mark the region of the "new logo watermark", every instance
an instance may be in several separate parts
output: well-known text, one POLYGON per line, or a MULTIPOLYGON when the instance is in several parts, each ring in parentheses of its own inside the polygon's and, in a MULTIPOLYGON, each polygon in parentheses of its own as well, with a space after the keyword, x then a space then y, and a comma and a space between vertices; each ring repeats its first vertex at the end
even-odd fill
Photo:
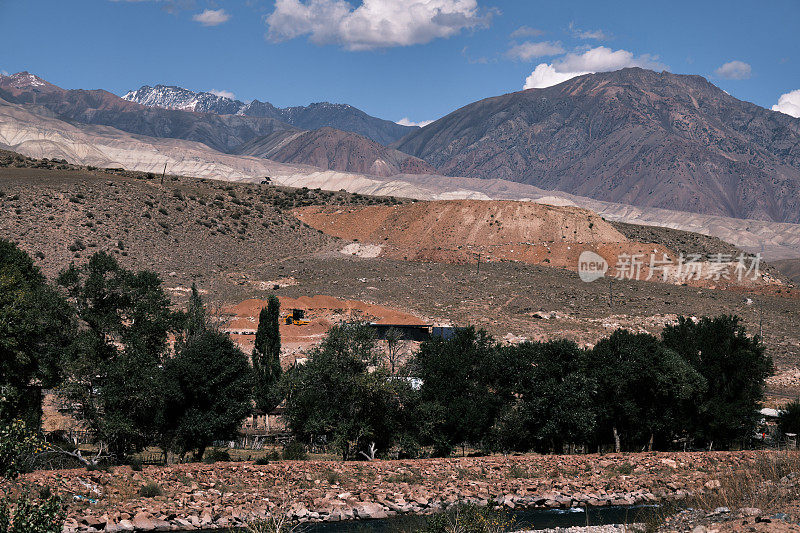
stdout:
POLYGON ((585 282, 591 282, 603 277, 608 270, 609 266, 606 260, 598 254, 592 251, 582 251, 579 257, 578 264, 578 273, 581 280, 585 282))
MULTIPOLYGON (((617 256, 613 278, 620 280, 643 280, 648 281, 654 278, 676 283, 703 280, 718 282, 722 280, 739 282, 755 281, 760 278, 760 254, 748 255, 740 252, 738 255, 717 253, 709 254, 681 254, 673 259, 662 253, 660 258, 655 252, 648 255, 641 253, 630 254, 622 253, 617 256)), ((603 257, 592 251, 586 250, 581 253, 578 260, 578 275, 583 282, 591 282, 604 277, 609 270, 609 264, 603 257)))

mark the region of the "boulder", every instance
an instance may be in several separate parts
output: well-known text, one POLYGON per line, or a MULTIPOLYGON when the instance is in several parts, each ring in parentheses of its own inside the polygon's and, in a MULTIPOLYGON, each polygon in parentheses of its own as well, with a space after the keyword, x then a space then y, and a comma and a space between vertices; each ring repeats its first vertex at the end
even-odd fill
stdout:
POLYGON ((359 518, 376 519, 387 518, 388 515, 382 505, 372 502, 357 502, 353 508, 359 518))

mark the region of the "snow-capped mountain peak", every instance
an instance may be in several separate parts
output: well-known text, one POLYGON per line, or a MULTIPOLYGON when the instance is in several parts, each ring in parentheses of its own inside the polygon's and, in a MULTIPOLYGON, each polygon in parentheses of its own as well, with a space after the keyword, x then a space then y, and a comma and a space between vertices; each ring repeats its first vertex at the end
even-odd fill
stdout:
POLYGON ((135 91, 130 91, 122 97, 123 99, 151 107, 223 114, 236 114, 243 105, 240 101, 208 92, 197 92, 175 86, 157 85, 153 87, 146 85, 135 91))

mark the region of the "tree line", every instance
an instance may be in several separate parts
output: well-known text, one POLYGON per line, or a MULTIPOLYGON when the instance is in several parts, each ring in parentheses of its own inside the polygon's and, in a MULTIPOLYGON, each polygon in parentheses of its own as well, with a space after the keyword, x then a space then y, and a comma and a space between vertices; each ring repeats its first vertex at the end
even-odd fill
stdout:
POLYGON ((8 427, 19 418, 31 429, 41 425, 41 388, 53 389, 93 436, 98 454, 94 459, 66 449, 86 463, 105 455, 119 462, 152 445, 197 460, 214 441, 235 439, 244 418, 256 408, 268 413, 283 402, 287 425, 299 443, 326 442, 348 459, 386 457, 392 450, 405 457, 446 456, 465 446, 487 452, 532 451, 554 453, 574 451, 672 449, 685 447, 722 448, 747 445, 758 421, 757 408, 772 364, 758 336, 750 337, 735 316, 679 320, 663 329, 661 336, 618 330, 588 349, 566 340, 503 345, 479 328, 460 328, 450 339, 430 338, 401 365, 394 342, 384 347, 365 324, 346 323, 334 326, 320 344, 310 350, 306 363, 282 371, 280 363, 279 302, 273 295, 261 311, 253 353, 245 354, 209 321, 205 306, 195 285, 185 310, 174 311, 156 273, 127 271, 105 252, 95 253, 84 266, 69 265, 50 285, 28 255, 12 243, 0 240, 0 426, 8 427))
POLYGON ((290 367, 282 381, 286 402, 285 417, 296 437, 307 442, 324 435, 347 458, 379 454, 395 448, 404 457, 419 457, 424 450, 436 456, 447 456, 464 446, 487 452, 512 452, 637 451, 662 449, 747 447, 756 429, 765 378, 771 373, 772 363, 758 337, 749 337, 736 316, 695 319, 682 318, 663 329, 661 337, 619 329, 590 348, 582 348, 568 339, 501 345, 482 329, 460 328, 451 339, 433 338, 423 343, 397 375, 390 374, 368 328, 353 323, 333 327, 324 341, 310 353, 306 364, 290 367))

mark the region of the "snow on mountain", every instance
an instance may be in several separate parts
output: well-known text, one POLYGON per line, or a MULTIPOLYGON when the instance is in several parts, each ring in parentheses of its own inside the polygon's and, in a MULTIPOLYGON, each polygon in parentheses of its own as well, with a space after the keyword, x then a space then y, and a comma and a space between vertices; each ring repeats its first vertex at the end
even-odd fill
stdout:
POLYGON ((247 103, 208 92, 197 92, 174 86, 157 85, 154 87, 144 86, 137 90, 128 92, 121 98, 144 106, 228 115, 239 115, 272 118, 302 129, 310 130, 327 127, 353 132, 367 137, 381 144, 387 145, 403 137, 416 128, 400 125, 393 122, 373 117, 350 105, 325 102, 315 103, 305 106, 278 108, 269 103, 256 100, 247 103))
POLYGON ((207 112, 219 114, 237 114, 244 104, 236 100, 208 92, 196 92, 175 86, 156 85, 156 87, 144 86, 137 90, 128 92, 121 98, 146 106, 200 112, 207 112))

